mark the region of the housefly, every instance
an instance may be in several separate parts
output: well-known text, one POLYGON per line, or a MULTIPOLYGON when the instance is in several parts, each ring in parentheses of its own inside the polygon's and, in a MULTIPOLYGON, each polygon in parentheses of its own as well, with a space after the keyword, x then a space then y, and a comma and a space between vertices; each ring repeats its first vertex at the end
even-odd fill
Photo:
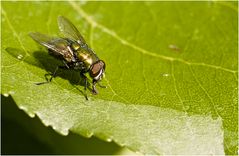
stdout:
MULTIPOLYGON (((89 75, 92 79, 92 93, 97 95, 96 84, 103 78, 105 70, 105 64, 103 60, 100 60, 93 50, 89 47, 80 33, 74 25, 66 18, 62 16, 58 16, 58 25, 59 29, 64 36, 64 38, 60 37, 49 37, 48 35, 42 34, 38 32, 33 32, 29 33, 30 37, 38 43, 48 49, 49 54, 63 61, 63 66, 58 66, 52 74, 50 79, 45 82, 38 83, 38 85, 50 82, 56 75, 58 68, 67 69, 73 69, 79 71, 81 76, 84 80, 84 88, 86 93, 87 84, 87 78, 84 74, 89 73, 89 75)), ((86 94, 85 94, 87 101, 88 99, 86 94)), ((98 86, 105 87, 100 85, 98 86)))

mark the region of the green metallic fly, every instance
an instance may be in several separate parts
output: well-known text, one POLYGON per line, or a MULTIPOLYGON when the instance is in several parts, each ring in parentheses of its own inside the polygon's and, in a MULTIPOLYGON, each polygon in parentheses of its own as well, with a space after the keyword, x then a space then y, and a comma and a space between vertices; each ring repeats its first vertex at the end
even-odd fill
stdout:
MULTIPOLYGON (((100 60, 94 52, 86 43, 84 39, 80 33, 77 29, 69 20, 62 16, 58 16, 58 23, 59 29, 63 34, 65 38, 57 37, 50 37, 46 35, 37 32, 33 32, 29 33, 30 37, 38 43, 47 48, 50 55, 52 55, 57 58, 63 61, 64 66, 57 66, 57 67, 51 76, 49 80, 46 78, 46 82, 37 83, 38 85, 46 83, 51 82, 52 78, 56 76, 56 71, 57 73, 58 68, 65 69, 73 69, 79 71, 81 76, 84 78, 84 82, 85 86, 84 88, 86 93, 87 84, 87 78, 84 74, 88 73, 92 79, 92 91, 94 95, 98 93, 95 86, 97 82, 98 82, 103 78, 105 70, 105 65, 104 61, 100 60)), ((88 99, 86 94, 85 94, 87 101, 88 99)), ((98 86, 105 87, 100 85, 98 86)))

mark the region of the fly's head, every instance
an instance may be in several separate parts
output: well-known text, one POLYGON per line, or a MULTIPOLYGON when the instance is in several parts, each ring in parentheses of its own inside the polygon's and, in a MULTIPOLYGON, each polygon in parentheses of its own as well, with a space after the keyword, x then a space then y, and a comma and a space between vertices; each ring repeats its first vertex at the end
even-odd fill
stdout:
POLYGON ((104 77, 105 65, 104 61, 100 60, 91 65, 91 67, 89 71, 90 76, 93 78, 93 81, 97 82, 99 81, 104 77))

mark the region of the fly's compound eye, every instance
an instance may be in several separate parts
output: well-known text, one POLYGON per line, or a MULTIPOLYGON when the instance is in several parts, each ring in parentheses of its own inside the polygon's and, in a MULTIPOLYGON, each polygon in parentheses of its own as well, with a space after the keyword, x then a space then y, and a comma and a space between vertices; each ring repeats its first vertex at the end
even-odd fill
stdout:
POLYGON ((98 61, 92 65, 90 70, 89 73, 92 78, 97 81, 101 79, 101 78, 104 73, 105 67, 105 63, 101 60, 98 61))

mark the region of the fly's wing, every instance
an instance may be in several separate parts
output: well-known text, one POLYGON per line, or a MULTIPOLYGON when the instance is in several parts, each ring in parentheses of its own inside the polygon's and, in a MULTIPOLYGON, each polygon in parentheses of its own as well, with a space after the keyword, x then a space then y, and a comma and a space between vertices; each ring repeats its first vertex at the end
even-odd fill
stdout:
POLYGON ((74 59, 74 56, 68 45, 69 44, 68 41, 62 38, 55 38, 47 36, 47 35, 36 32, 32 32, 28 35, 34 40, 45 47, 49 49, 55 56, 59 56, 59 55, 63 56, 64 59, 69 62, 74 59))
POLYGON ((64 35, 67 39, 68 38, 72 39, 76 41, 80 44, 83 45, 81 44, 85 44, 85 40, 84 39, 80 33, 77 29, 69 20, 62 16, 59 16, 58 19, 58 25, 60 30, 64 35))

